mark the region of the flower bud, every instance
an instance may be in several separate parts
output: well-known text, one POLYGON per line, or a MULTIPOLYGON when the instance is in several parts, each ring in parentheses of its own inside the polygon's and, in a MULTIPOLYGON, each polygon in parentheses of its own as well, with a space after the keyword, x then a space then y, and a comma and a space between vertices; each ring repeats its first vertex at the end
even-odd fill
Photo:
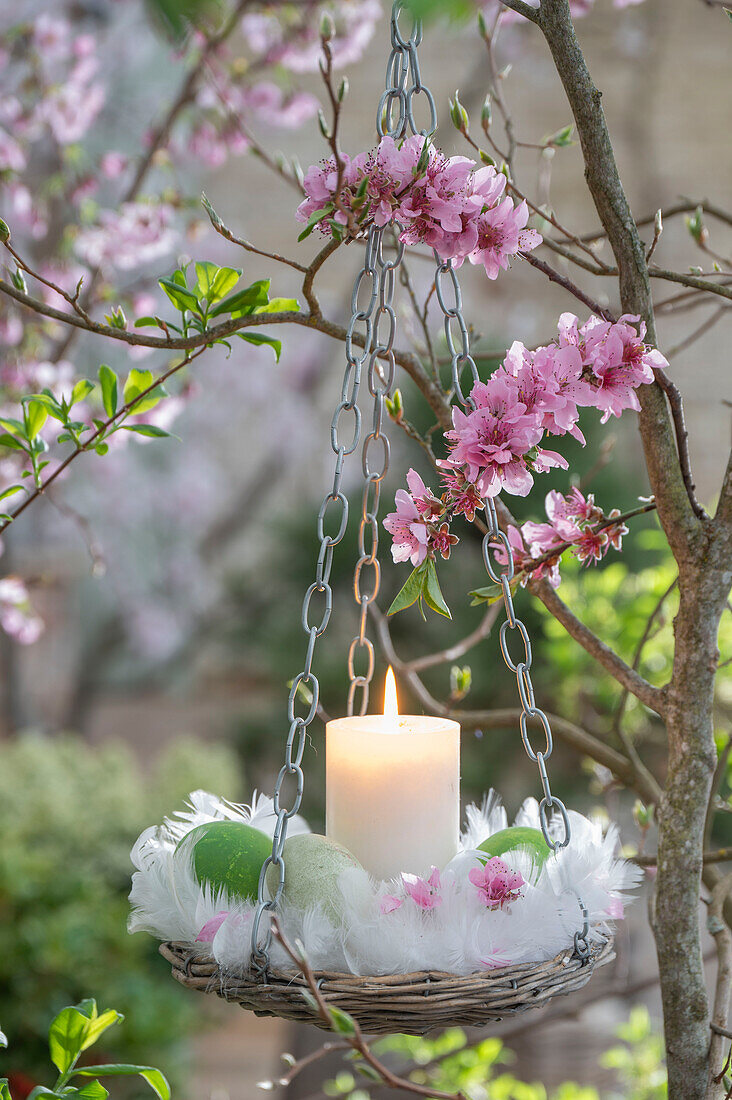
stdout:
POLYGON ((11 236, 10 228, 4 220, 0 219, 0 243, 5 243, 9 241, 11 236))
POLYGON ((341 82, 338 89, 337 96, 338 102, 342 103, 348 93, 349 89, 349 84, 348 80, 345 76, 341 82))
POLYGON ((322 109, 318 109, 318 122, 321 133, 328 142, 332 136, 324 115, 322 109))
POLYGON ((490 93, 485 98, 481 112, 481 125, 486 134, 491 125, 492 119, 492 103, 490 93))
POLYGON ((640 829, 645 831, 650 828, 653 823, 654 815, 653 806, 647 808, 642 801, 638 799, 635 803, 633 810, 633 816, 636 823, 640 829))
POLYGON ((469 129, 469 117, 466 110, 460 101, 457 89, 454 98, 450 103, 450 116, 455 128, 463 134, 467 134, 469 129))
POLYGON ((321 39, 325 42, 330 41, 334 36, 335 32, 335 28, 332 16, 326 10, 321 17, 320 30, 321 39))

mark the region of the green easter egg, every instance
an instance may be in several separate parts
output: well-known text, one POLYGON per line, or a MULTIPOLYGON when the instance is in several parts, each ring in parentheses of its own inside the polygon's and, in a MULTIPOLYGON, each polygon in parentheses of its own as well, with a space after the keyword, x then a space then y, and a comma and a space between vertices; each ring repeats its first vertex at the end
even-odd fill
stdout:
POLYGON ((217 890, 223 888, 232 896, 253 899, 257 898, 260 873, 263 863, 271 853, 272 842, 263 832, 243 822, 235 821, 212 821, 200 825, 187 834, 178 844, 176 853, 183 848, 192 854, 194 872, 199 883, 207 883, 217 890))
MULTIPOLYGON (((300 834, 287 839, 283 849, 285 872, 283 895, 287 902, 296 908, 303 909, 320 902, 332 915, 338 915, 342 896, 337 886, 337 879, 342 872, 350 868, 361 868, 359 861, 343 846, 324 836, 316 834, 300 834)), ((277 889, 278 871, 275 866, 269 866, 267 874, 267 884, 272 894, 277 889)))
POLYGON ((479 845, 478 850, 485 853, 491 858, 500 856, 519 847, 524 847, 529 849, 539 865, 543 864, 551 852, 540 830, 523 826, 515 826, 499 831, 488 838, 479 845))

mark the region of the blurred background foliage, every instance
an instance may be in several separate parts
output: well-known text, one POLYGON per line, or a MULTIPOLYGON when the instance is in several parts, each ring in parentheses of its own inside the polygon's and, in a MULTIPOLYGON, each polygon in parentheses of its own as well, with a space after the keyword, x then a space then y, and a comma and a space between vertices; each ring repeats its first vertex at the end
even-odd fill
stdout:
MULTIPOLYGON (((129 936, 126 930, 130 876, 129 850, 140 831, 180 805, 191 790, 199 786, 233 796, 240 789, 236 759, 226 747, 181 740, 163 752, 152 767, 142 765, 124 743, 110 743, 93 749, 74 736, 50 738, 28 735, 4 746, 0 780, 0 1019, 10 1045, 5 1058, 15 1095, 23 1097, 29 1084, 44 1083, 48 1070, 47 1033, 50 1018, 64 1007, 94 993, 102 1008, 112 1005, 126 1016, 124 1026, 107 1032, 100 1046, 99 1061, 157 1064, 179 1088, 187 1069, 187 1041, 200 1028, 199 1004, 168 978, 168 967, 157 954, 157 943, 145 935, 129 936)), ((141 1096, 147 1087, 142 1083, 133 1087, 141 1096)))

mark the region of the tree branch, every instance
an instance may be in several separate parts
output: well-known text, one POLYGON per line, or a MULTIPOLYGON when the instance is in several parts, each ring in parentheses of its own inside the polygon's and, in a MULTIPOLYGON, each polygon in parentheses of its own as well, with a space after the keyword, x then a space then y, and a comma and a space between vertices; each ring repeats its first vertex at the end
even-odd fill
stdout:
POLYGON ((570 635, 592 656, 624 687, 650 709, 662 717, 665 715, 666 701, 664 690, 651 685, 588 628, 570 609, 561 599, 545 579, 532 579, 528 586, 530 591, 539 598, 546 608, 565 628, 570 635))
MULTIPOLYGON (((656 338, 648 267, 644 249, 621 183, 601 103, 601 94, 593 83, 573 27, 567 0, 542 0, 538 18, 573 113, 584 158, 586 180, 613 251, 618 268, 621 300, 624 311, 641 316, 646 323, 650 341, 655 344, 656 338)), ((698 533, 699 521, 695 514, 683 479, 665 396, 659 385, 642 386, 639 393, 641 405, 640 425, 647 466, 663 527, 676 554, 687 554, 698 533)))

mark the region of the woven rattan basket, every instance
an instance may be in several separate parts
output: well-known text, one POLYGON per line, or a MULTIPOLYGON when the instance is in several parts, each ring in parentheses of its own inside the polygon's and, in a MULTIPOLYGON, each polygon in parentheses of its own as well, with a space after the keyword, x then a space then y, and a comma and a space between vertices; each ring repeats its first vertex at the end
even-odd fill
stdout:
MULTIPOLYGON (((439 972, 423 972, 375 977, 362 977, 344 973, 318 972, 319 988, 326 1002, 350 1013, 367 1033, 424 1033, 449 1026, 480 1026, 544 1004, 551 998, 578 990, 588 982, 594 969, 614 959, 613 940, 601 944, 593 946, 590 956, 583 964, 570 949, 543 963, 516 965, 463 977, 439 972)), ((194 945, 168 942, 161 945, 161 954, 171 963, 173 976, 186 987, 220 996, 261 1016, 272 1016, 324 1026, 301 994, 306 985, 303 975, 295 971, 270 971, 266 982, 250 974, 223 973, 216 962, 194 945)))

